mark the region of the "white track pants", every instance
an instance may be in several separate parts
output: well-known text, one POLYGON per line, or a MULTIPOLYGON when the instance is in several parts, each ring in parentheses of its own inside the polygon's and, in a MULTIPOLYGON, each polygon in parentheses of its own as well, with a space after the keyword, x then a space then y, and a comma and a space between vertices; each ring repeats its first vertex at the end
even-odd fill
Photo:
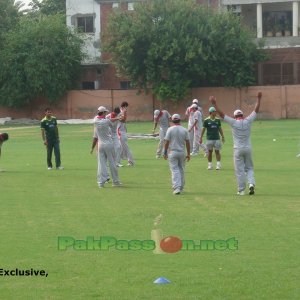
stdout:
POLYGON ((238 191, 240 191, 245 190, 247 181, 248 181, 248 184, 252 184, 255 185, 254 171, 252 157, 252 152, 251 148, 243 148, 241 149, 234 149, 234 160, 235 174, 237 179, 238 191))
POLYGON ((109 175, 107 169, 107 161, 108 163, 113 183, 117 183, 119 182, 118 171, 114 160, 113 153, 114 153, 113 144, 99 144, 98 160, 98 164, 97 181, 99 185, 104 185, 104 184, 109 177, 109 175))
POLYGON ((172 187, 175 191, 175 189, 180 189, 181 191, 184 189, 185 181, 185 162, 186 156, 184 152, 179 152, 171 151, 173 152, 169 153, 168 158, 170 168, 172 176, 172 187))
POLYGON ((128 140, 127 135, 126 133, 122 133, 120 136, 121 150, 122 148, 121 154, 121 158, 125 160, 126 158, 128 162, 133 163, 134 163, 133 157, 128 145, 127 140, 128 140))
POLYGON ((167 130, 164 130, 160 129, 159 136, 159 142, 157 150, 156 155, 161 156, 161 155, 163 151, 164 144, 164 140, 166 133, 167 130))
POLYGON ((117 136, 113 138, 114 157, 114 160, 116 164, 120 164, 121 156, 122 149, 121 148, 121 144, 119 139, 117 136))

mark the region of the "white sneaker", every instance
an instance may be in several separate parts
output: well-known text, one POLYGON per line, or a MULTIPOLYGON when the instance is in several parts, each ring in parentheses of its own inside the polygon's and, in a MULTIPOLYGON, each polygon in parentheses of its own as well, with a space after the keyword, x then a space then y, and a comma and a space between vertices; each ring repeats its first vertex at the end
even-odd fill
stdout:
POLYGON ((51 170, 52 170, 52 167, 49 167, 46 169, 51 170))
POLYGON ((160 159, 161 157, 161 155, 156 155, 156 159, 160 159))
POLYGON ((253 184, 249 184, 249 195, 254 195, 255 191, 254 190, 254 185, 253 184))
POLYGON ((123 165, 122 164, 118 164, 115 166, 119 167, 123 167, 123 165))
POLYGON ((207 170, 212 170, 213 168, 213 166, 212 165, 208 165, 207 170))
POLYGON ((181 191, 180 191, 179 187, 177 190, 176 188, 173 192, 174 195, 179 195, 181 191))
POLYGON ((220 163, 218 164, 217 162, 216 169, 216 170, 220 170, 221 168, 221 164, 220 163))
POLYGON ((246 195, 245 194, 245 191, 243 189, 242 191, 238 191, 237 195, 242 196, 246 195))
POLYGON ((132 162, 128 162, 127 166, 134 166, 134 163, 132 162))
POLYGON ((65 168, 62 166, 55 168, 58 170, 63 170, 65 168))
POLYGON ((121 187, 122 185, 122 183, 120 182, 115 182, 111 185, 114 187, 121 187))

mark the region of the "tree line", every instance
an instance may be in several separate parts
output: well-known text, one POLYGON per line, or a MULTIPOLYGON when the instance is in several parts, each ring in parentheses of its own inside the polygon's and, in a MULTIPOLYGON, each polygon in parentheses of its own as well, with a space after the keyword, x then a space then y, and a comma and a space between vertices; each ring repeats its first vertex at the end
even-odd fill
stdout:
MULTIPOLYGON (((102 29, 100 51, 110 53, 110 62, 115 65, 120 75, 128 78, 134 88, 150 90, 161 100, 170 99, 176 101, 182 100, 188 93, 190 88, 204 86, 219 86, 238 87, 255 85, 255 64, 267 58, 259 45, 255 45, 252 32, 242 26, 241 18, 232 13, 210 9, 200 5, 193 0, 148 0, 135 3, 133 11, 113 9, 106 28, 102 29)), ((43 97, 53 102, 57 101, 70 89, 77 88, 81 69, 80 65, 85 56, 83 49, 84 39, 80 32, 67 27, 65 1, 59 0, 32 0, 29 9, 25 10, 21 2, 12 0, 0 0, 0 104, 7 106, 20 106, 29 104, 38 97, 43 97)))

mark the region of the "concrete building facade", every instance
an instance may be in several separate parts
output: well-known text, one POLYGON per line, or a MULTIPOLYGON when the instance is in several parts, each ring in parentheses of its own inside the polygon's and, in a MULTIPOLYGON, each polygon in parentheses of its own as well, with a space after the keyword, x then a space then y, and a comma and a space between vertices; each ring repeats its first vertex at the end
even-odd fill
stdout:
MULTIPOLYGON (((263 39, 265 44, 264 48, 269 54, 269 60, 265 62, 261 63, 257 66, 257 85, 271 85, 300 84, 300 47, 299 26, 300 0, 206 0, 197 0, 197 4, 224 10, 230 10, 241 17, 242 24, 249 28, 256 34, 256 43, 263 39)), ((99 49, 101 41, 101 34, 107 23, 108 16, 114 9, 119 8, 123 10, 134 10, 135 3, 146 0, 66 0, 67 16, 67 25, 82 28, 86 38, 86 51, 88 54, 87 59, 82 63, 83 67, 83 73, 81 81, 81 85, 82 89, 126 89, 130 88, 130 82, 125 78, 121 78, 117 76, 114 66, 109 63, 109 54, 105 53, 100 53, 99 49)))

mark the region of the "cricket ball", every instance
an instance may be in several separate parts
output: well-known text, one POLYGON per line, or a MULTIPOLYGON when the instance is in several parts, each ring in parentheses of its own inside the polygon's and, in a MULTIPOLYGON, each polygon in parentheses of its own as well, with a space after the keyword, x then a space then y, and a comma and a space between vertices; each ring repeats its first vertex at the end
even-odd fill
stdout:
POLYGON ((173 236, 169 236, 161 240, 160 245, 160 247, 164 252, 169 253, 175 253, 181 250, 182 246, 182 241, 177 237, 173 236))

